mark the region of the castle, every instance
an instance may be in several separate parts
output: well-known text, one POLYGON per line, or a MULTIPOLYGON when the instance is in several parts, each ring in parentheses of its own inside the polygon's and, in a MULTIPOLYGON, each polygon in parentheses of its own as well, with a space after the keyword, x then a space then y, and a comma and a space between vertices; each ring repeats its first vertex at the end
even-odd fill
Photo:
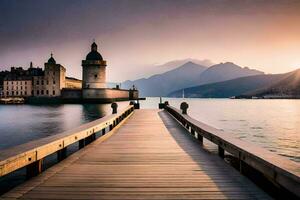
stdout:
POLYGON ((97 45, 94 41, 91 46, 91 50, 86 56, 85 60, 82 60, 82 81, 78 80, 78 79, 66 77, 66 68, 56 62, 52 54, 48 61, 44 65, 44 71, 40 68, 35 68, 31 65, 28 70, 24 70, 21 68, 11 68, 11 72, 4 78, 3 85, 3 97, 14 97, 25 98, 27 102, 40 103, 47 102, 70 103, 104 103, 123 100, 131 100, 138 99, 138 91, 134 87, 129 90, 120 89, 118 85, 116 88, 107 88, 106 83, 106 69, 107 65, 106 62, 98 51, 97 45))

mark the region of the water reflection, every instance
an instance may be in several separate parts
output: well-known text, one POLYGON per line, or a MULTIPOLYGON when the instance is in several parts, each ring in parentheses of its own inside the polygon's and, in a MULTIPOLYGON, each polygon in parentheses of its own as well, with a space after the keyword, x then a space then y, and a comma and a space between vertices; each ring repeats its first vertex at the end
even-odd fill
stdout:
POLYGON ((83 114, 83 120, 87 120, 96 119, 100 117, 102 117, 110 113, 107 112, 110 111, 110 104, 101 104, 97 105, 89 104, 84 104, 83 106, 82 104, 83 114))
MULTIPOLYGON (((0 125, 0 149, 4 149, 13 146, 25 143, 40 138, 49 136, 68 130, 72 129, 84 123, 92 121, 111 113, 111 109, 110 104, 86 104, 82 105, 76 104, 72 104, 68 105, 60 105, 40 106, 30 105, 0 105, 0 112, 1 116, 0 125)), ((128 106, 129 102, 118 102, 119 109, 122 109, 128 106)))

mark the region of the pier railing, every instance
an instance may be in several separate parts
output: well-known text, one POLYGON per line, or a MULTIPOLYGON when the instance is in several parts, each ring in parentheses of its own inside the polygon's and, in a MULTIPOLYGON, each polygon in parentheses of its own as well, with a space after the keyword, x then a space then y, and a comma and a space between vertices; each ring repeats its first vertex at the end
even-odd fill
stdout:
POLYGON ((260 147, 248 142, 235 138, 230 134, 212 127, 196 120, 186 114, 187 105, 182 106, 185 110, 182 115, 182 111, 167 104, 163 107, 188 130, 189 130, 191 134, 198 139, 201 144, 203 144, 203 137, 218 146, 218 153, 223 159, 226 151, 238 159, 240 172, 243 173, 249 166, 259 172, 266 178, 274 184, 290 192, 300 198, 300 164, 296 163, 260 147))
POLYGON ((106 131, 110 131, 116 126, 123 120, 127 118, 132 114, 134 110, 134 106, 130 105, 125 109, 119 112, 116 112, 116 107, 114 110, 114 114, 109 115, 99 119, 82 125, 72 130, 68 131, 48 137, 40 139, 21 145, 4 150, 0 152, 0 177, 10 173, 26 166, 26 171, 28 178, 36 175, 42 171, 42 162, 45 157, 55 153, 57 153, 58 160, 64 159, 67 155, 67 147, 77 142, 79 143, 79 148, 83 148, 87 144, 96 139, 96 133, 101 131, 101 135, 105 135, 106 131))

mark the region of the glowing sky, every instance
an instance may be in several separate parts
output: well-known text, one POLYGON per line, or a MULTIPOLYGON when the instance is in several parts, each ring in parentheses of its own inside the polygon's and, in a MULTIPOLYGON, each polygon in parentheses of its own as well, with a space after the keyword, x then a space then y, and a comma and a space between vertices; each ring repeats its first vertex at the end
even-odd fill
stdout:
POLYGON ((209 59, 216 63, 230 61, 242 66, 246 66, 264 71, 268 73, 278 73, 290 71, 300 67, 300 0, 226 0, 204 1, 198 0, 192 1, 160 0, 135 1, 109 0, 105 1, 79 0, 66 1, 58 0, 29 1, 0 0, 0 69, 7 69, 11 66, 28 66, 31 60, 36 65, 42 66, 52 51, 56 60, 67 68, 67 74, 81 78, 81 61, 89 51, 91 41, 95 38, 101 53, 108 63, 108 81, 122 81, 126 79, 139 77, 144 73, 151 71, 151 67, 173 60, 189 58, 200 59, 209 59))

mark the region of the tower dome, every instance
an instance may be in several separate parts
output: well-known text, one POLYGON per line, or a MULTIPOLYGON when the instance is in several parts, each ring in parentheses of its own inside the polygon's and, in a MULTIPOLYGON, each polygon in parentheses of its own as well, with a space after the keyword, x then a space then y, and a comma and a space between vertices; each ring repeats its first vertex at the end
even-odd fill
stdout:
POLYGON ((87 60, 98 60, 103 61, 103 57, 101 55, 97 50, 97 45, 94 41, 91 46, 91 52, 87 54, 86 59, 87 60))
POLYGON ((48 63, 51 64, 56 64, 56 62, 54 58, 53 59, 53 54, 51 52, 51 56, 48 60, 48 63))
POLYGON ((97 89, 106 88, 106 62, 101 55, 97 50, 97 45, 94 41, 91 46, 91 50, 87 55, 85 60, 82 60, 82 79, 83 97, 87 97, 89 92, 87 92, 92 90, 90 89, 97 89))

